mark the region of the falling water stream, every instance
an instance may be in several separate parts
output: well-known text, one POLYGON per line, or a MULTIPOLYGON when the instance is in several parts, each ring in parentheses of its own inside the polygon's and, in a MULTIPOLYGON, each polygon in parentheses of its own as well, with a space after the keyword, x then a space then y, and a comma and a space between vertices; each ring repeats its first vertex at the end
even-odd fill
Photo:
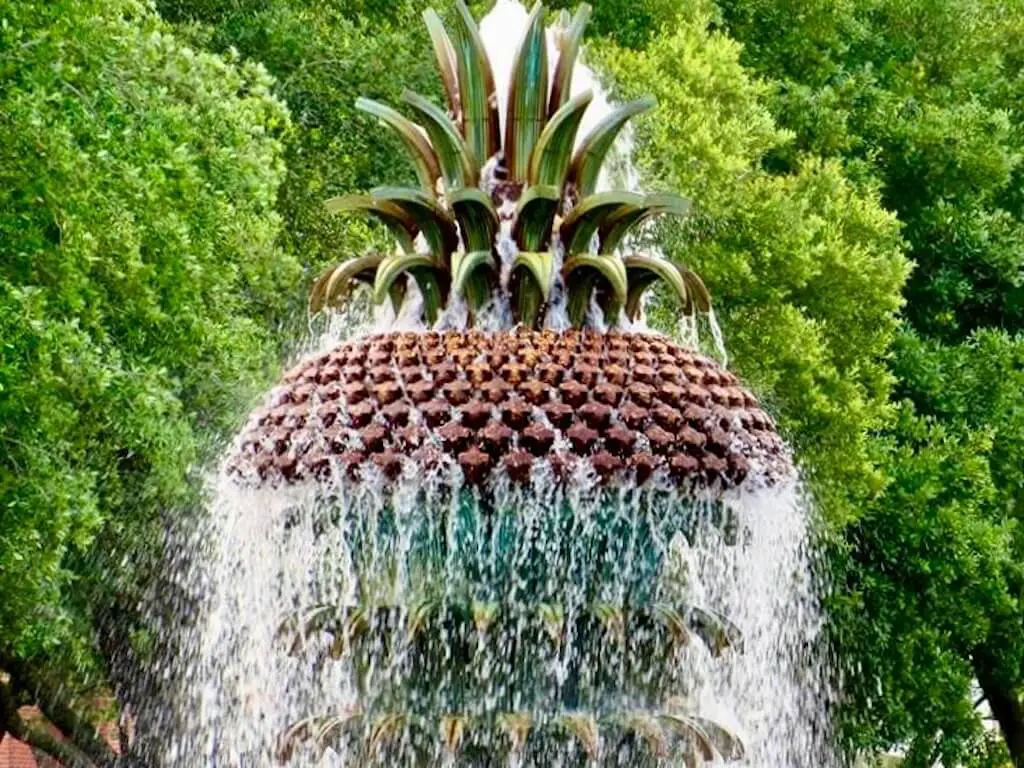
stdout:
MULTIPOLYGON (((458 475, 407 473, 395 484, 370 476, 358 485, 343 479, 282 488, 244 488, 223 474, 212 479, 208 522, 175 545, 170 571, 197 603, 181 631, 181 653, 166 673, 177 681, 162 727, 162 762, 169 766, 419 766, 695 765, 673 754, 674 742, 659 724, 660 708, 700 713, 706 730, 718 724, 741 740, 745 754, 733 764, 758 768, 799 768, 837 765, 827 716, 834 697, 822 648, 822 620, 809 506, 797 480, 772 487, 746 487, 723 498, 693 498, 666 487, 602 489, 585 471, 560 484, 540 472, 527 487, 464 488, 458 475), (627 720, 648 744, 621 752, 622 734, 602 725, 610 713, 627 720), (579 715, 569 727, 544 713, 579 715)), ((501 0, 480 25, 503 100, 526 11, 514 0, 501 0)), ((590 87, 596 95, 580 130, 584 135, 610 108, 592 72, 577 66, 572 92, 590 87)), ((394 316, 334 326, 309 351, 329 349, 348 336, 397 322, 394 316)), ((632 189, 640 183, 630 163, 615 163, 632 189)), ((628 159, 629 134, 617 150, 628 159)), ((458 322, 451 307, 445 322, 458 322)))

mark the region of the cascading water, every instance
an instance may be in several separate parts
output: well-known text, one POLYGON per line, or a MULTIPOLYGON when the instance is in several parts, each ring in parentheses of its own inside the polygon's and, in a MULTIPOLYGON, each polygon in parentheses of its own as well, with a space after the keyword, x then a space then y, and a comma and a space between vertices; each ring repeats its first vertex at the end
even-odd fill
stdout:
MULTIPOLYGON (((455 330, 427 333, 413 280, 401 309, 378 314, 375 322, 336 320, 239 439, 213 486, 208 522, 178 541, 169 570, 192 601, 174 644, 180 649, 168 671, 176 694, 161 704, 158 764, 181 766, 433 766, 697 765, 719 761, 760 768, 836 765, 827 713, 834 699, 821 646, 821 611, 808 506, 794 473, 784 471, 774 429, 730 373, 646 332, 639 321, 608 319, 622 331, 605 332, 604 305, 591 295, 586 324, 601 333, 572 331, 564 282, 552 294, 543 331, 507 331, 514 310, 503 273, 495 305, 478 312, 470 332, 465 297, 454 292, 434 328, 455 330)), ((524 8, 501 0, 480 27, 494 70, 501 116, 518 55, 510 45, 530 23, 524 8)), ((611 110, 592 73, 577 66, 571 87, 596 92, 579 132, 597 127, 611 110)), ((510 274, 518 250, 510 212, 497 235, 496 255, 510 274)), ((500 157, 485 165, 481 185, 500 170, 500 157)), ((552 59, 563 49, 549 30, 545 41, 552 59)))

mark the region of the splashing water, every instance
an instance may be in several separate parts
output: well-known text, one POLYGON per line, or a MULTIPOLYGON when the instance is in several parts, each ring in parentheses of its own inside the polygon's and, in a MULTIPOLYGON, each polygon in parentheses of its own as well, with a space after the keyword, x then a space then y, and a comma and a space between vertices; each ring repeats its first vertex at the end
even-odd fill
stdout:
POLYGON ((241 489, 225 478, 218 483, 200 568, 190 588, 204 590, 205 613, 188 648, 190 661, 177 705, 189 722, 165 743, 167 765, 271 765, 285 757, 294 765, 336 766, 445 764, 439 713, 467 717, 455 765, 498 765, 470 760, 474 749, 513 754, 497 725, 498 713, 532 713, 535 737, 518 765, 580 765, 578 744, 545 738, 539 712, 595 713, 603 748, 601 765, 666 765, 631 752, 628 763, 614 760, 615 734, 604 725, 616 712, 659 718, 665 710, 695 712, 741 737, 747 753, 739 765, 773 768, 832 765, 826 709, 832 698, 817 654, 822 621, 814 581, 806 508, 796 485, 735 494, 723 502, 676 496, 671 491, 599 490, 585 475, 561 489, 540 475, 529 489, 497 488, 488 499, 460 486, 457 477, 408 477, 391 491, 374 484, 265 490, 241 489), (676 608, 687 628, 667 642, 664 628, 644 616, 676 608), (404 715, 401 736, 389 742, 379 730, 390 712, 404 715), (714 627, 707 617, 727 617, 733 622, 714 627), (423 660, 429 656, 442 661, 425 672, 423 660), (414 729, 418 715, 435 717, 414 729))

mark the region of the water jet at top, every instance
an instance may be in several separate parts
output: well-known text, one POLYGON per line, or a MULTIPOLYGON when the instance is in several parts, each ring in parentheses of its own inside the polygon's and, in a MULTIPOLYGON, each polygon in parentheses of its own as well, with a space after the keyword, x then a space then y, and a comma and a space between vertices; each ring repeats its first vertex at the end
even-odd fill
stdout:
POLYGON ((603 168, 627 122, 655 106, 651 98, 613 107, 578 61, 588 6, 546 29, 543 11, 501 0, 479 28, 461 1, 447 27, 433 10, 424 14, 447 97, 446 108, 406 91, 400 109, 360 98, 358 106, 396 132, 414 160, 418 187, 382 187, 326 202, 337 214, 369 214, 394 234, 394 252, 360 254, 327 271, 311 289, 311 311, 343 310, 352 291, 365 283, 381 312, 376 329, 301 360, 251 417, 222 468, 198 569, 184 576, 202 591, 203 606, 177 673, 187 678, 176 710, 195 712, 187 730, 166 726, 169 765, 695 765, 725 761, 769 768, 828 765, 827 682, 813 650, 821 630, 806 512, 788 450, 754 395, 717 362, 642 326, 644 293, 657 283, 676 297, 686 318, 711 313, 711 296, 697 275, 661 253, 639 251, 633 234, 655 217, 687 215, 688 202, 674 194, 612 189, 603 168), (521 32, 515 51, 506 46, 514 23, 521 32))

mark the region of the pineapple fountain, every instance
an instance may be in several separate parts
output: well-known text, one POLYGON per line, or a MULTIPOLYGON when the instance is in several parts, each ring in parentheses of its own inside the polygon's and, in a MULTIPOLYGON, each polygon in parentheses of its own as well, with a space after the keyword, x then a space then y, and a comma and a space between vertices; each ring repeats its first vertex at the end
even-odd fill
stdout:
POLYGON ((602 168, 628 120, 654 106, 649 98, 606 110, 580 134, 597 92, 578 87, 590 75, 577 63, 588 7, 546 31, 539 4, 529 16, 515 2, 500 0, 488 22, 505 41, 516 26, 523 32, 507 73, 507 100, 500 91, 480 29, 460 0, 449 31, 433 10, 424 14, 447 96, 447 109, 407 91, 401 110, 360 98, 358 106, 398 133, 416 166, 417 188, 387 187, 327 201, 329 210, 375 216, 395 235, 395 251, 357 256, 327 271, 312 287, 311 310, 342 310, 354 289, 365 283, 378 310, 374 329, 337 340, 302 360, 249 418, 219 477, 211 523, 190 586, 205 596, 188 648, 181 698, 164 757, 168 765, 508 766, 693 766, 722 761, 773 768, 830 765, 826 680, 815 652, 821 619, 811 575, 807 520, 787 448, 753 395, 713 359, 643 327, 644 292, 658 284, 679 301, 684 318, 710 313, 710 298, 698 275, 657 253, 638 251, 635 236, 652 217, 685 215, 687 203, 675 195, 603 190, 602 168))

